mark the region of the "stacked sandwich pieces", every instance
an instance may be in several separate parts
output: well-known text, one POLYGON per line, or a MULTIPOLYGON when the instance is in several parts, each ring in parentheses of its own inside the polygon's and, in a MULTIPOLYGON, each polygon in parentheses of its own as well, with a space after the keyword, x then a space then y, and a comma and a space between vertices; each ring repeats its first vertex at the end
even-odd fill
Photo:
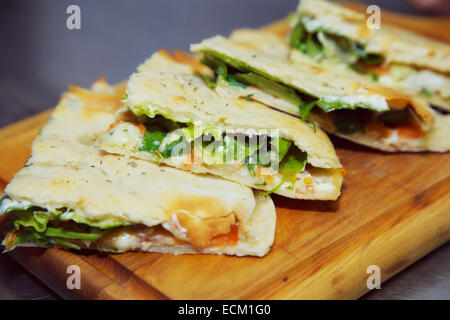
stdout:
POLYGON ((444 110, 450 110, 450 46, 383 23, 379 29, 367 27, 366 17, 362 14, 341 7, 328 1, 318 0, 302 0, 298 7, 297 14, 292 22, 294 32, 291 38, 293 46, 307 58, 327 64, 347 66, 356 73, 365 75, 376 81, 386 85, 393 86, 405 92, 421 94, 427 101, 435 106, 444 110), (318 49, 317 54, 307 49, 308 38, 318 49))
MULTIPOLYGON (((303 12, 318 12, 339 20, 343 9, 313 10, 325 4, 321 1, 303 1, 310 11, 300 8, 288 35, 259 30, 237 30, 228 38, 217 36, 192 46, 192 51, 202 53, 195 57, 183 52, 158 51, 142 64, 126 83, 111 86, 101 79, 89 90, 72 86, 64 95, 49 121, 34 142, 30 159, 7 187, 1 201, 0 225, 4 236, 3 244, 7 251, 22 246, 55 247, 74 250, 89 249, 110 252, 140 251, 179 254, 216 254, 265 256, 274 242, 276 218, 274 205, 270 197, 272 193, 296 199, 335 200, 340 196, 344 170, 329 139, 322 129, 362 144, 389 151, 448 151, 450 144, 448 140, 448 117, 441 116, 431 109, 427 100, 399 84, 393 89, 362 75, 340 67, 341 63, 329 58, 324 49, 338 31, 326 31, 325 39, 307 26, 321 17, 303 12), (316 50, 321 59, 312 57, 309 50, 316 50)), ((358 38, 347 40, 365 52, 368 60, 383 55, 382 61, 394 61, 389 52, 373 52, 369 50, 371 38, 358 38)), ((435 55, 446 54, 448 47, 440 43, 435 55)), ((434 94, 440 96, 443 90, 439 89, 434 94)))

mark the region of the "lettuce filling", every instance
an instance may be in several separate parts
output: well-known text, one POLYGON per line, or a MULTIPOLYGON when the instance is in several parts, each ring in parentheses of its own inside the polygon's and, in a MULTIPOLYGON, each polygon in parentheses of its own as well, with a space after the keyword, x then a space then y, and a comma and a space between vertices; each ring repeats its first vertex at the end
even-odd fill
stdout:
MULTIPOLYGON (((363 45, 344 36, 333 33, 319 28, 313 31, 308 31, 305 25, 305 21, 306 17, 300 17, 292 30, 289 41, 291 47, 296 49, 314 59, 319 61, 325 58, 336 61, 338 63, 343 63, 347 64, 349 68, 359 73, 368 74, 370 67, 378 66, 382 65, 385 59, 382 55, 369 53, 365 49, 363 45)), ((375 73, 370 72, 374 80, 379 79, 375 73)))
POLYGON ((92 221, 86 218, 80 216, 67 209, 55 210, 52 212, 42 208, 30 206, 31 207, 25 207, 4 206, 4 202, 12 200, 4 196, 2 199, 2 206, 0 230, 4 237, 2 244, 9 251, 22 244, 32 244, 47 247, 54 246, 78 250, 85 248, 103 251, 113 251, 98 245, 98 241, 106 236, 112 231, 122 227, 133 225, 126 221, 111 219, 100 221, 92 221))
POLYGON ((90 220, 85 217, 81 219, 84 223, 80 223, 73 220, 66 220, 62 218, 64 214, 71 213, 73 217, 77 216, 69 209, 49 210, 35 206, 23 205, 24 201, 11 200, 5 193, 0 199, 0 233, 3 237, 1 245, 5 247, 5 252, 10 251, 21 245, 26 246, 30 245, 34 246, 51 247, 76 250, 89 249, 112 253, 120 253, 129 249, 121 244, 118 239, 132 235, 144 241, 164 241, 160 237, 175 237, 172 233, 165 230, 162 224, 150 227, 137 223, 133 223, 123 220, 105 219, 104 223, 90 220), (8 205, 12 203, 18 204, 15 206, 8 205))
MULTIPOLYGON (((369 124, 376 123, 378 127, 383 126, 387 129, 402 125, 417 126, 409 107, 402 110, 392 110, 388 108, 376 109, 368 102, 363 102, 341 99, 337 97, 322 99, 288 86, 276 79, 258 71, 244 63, 216 52, 208 51, 204 53, 203 63, 209 66, 214 72, 216 78, 208 80, 216 83, 225 82, 235 87, 235 81, 239 81, 243 86, 254 86, 266 92, 299 106, 299 115, 302 120, 311 122, 308 117, 311 112, 320 113, 329 113, 336 131, 345 134, 352 134, 358 132, 365 133, 369 124), (233 82, 228 81, 232 75, 233 82)), ((316 56, 317 50, 323 51, 323 47, 317 39, 326 37, 322 31, 321 35, 310 35, 300 21, 293 30, 290 41, 292 46, 316 56), (312 50, 314 46, 318 48, 312 50)), ((340 43, 339 48, 340 52, 345 48, 353 52, 352 65, 357 67, 363 63, 367 65, 377 65, 383 62, 382 58, 365 53, 362 47, 334 34, 326 39, 333 39, 340 43)))
POLYGON ((353 109, 360 108, 376 110, 371 104, 360 102, 350 103, 339 100, 332 101, 324 99, 320 99, 313 95, 303 91, 298 90, 283 83, 280 79, 276 79, 253 68, 244 63, 216 52, 206 51, 202 62, 214 71, 214 79, 202 76, 205 82, 209 87, 214 88, 219 84, 226 84, 237 87, 246 88, 250 86, 256 87, 267 93, 284 100, 298 107, 298 113, 302 120, 309 122, 308 116, 312 109, 316 107, 326 112, 342 109, 353 109), (211 83, 216 83, 212 87, 211 83))
MULTIPOLYGON (((305 170, 307 154, 299 149, 292 142, 280 137, 272 137, 266 134, 257 134, 233 133, 222 132, 214 126, 209 124, 201 128, 195 128, 193 124, 176 122, 157 114, 154 118, 146 119, 144 123, 146 129, 141 138, 138 148, 139 152, 148 152, 160 162, 166 159, 182 157, 187 158, 186 164, 201 158, 202 162, 210 166, 219 166, 233 164, 246 166, 251 176, 258 176, 259 167, 272 168, 282 174, 292 175, 305 170)), ((114 130, 128 130, 117 126, 110 130, 109 135, 115 135, 114 130)))
POLYGON ((63 211, 48 212, 44 209, 36 207, 32 207, 25 210, 22 209, 3 212, 4 216, 2 221, 1 232, 4 237, 2 244, 9 251, 22 244, 29 244, 29 243, 46 247, 51 246, 56 246, 79 250, 83 248, 92 248, 99 249, 96 245, 96 241, 104 237, 117 227, 105 228, 94 227, 95 221, 92 225, 70 221, 65 221, 60 219, 63 211))

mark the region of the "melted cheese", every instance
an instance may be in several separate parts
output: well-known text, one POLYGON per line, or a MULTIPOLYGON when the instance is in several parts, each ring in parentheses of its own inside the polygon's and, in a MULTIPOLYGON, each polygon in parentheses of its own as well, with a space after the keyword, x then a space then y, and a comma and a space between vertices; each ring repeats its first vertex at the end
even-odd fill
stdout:
POLYGON ((334 102, 338 101, 350 104, 351 105, 355 105, 359 103, 370 105, 371 109, 381 112, 385 111, 389 111, 390 109, 387 102, 386 103, 386 98, 380 95, 376 94, 370 95, 355 95, 339 96, 335 96, 331 95, 325 96, 322 99, 328 102, 334 102))
POLYGON ((429 70, 421 70, 413 73, 404 80, 404 85, 409 88, 419 93, 424 88, 431 92, 440 93, 442 97, 450 97, 450 80, 442 75, 436 73, 429 70))
POLYGON ((138 127, 126 122, 120 122, 109 131, 108 134, 104 135, 102 139, 102 144, 106 147, 120 147, 137 152, 142 140, 141 130, 138 127))

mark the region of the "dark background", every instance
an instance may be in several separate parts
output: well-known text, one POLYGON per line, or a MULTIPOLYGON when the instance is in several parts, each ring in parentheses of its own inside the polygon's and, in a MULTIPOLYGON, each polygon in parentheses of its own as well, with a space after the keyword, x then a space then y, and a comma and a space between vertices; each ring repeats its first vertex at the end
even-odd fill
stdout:
MULTIPOLYGON (((55 106, 61 94, 69 84, 87 87, 102 74, 112 83, 126 79, 139 64, 160 48, 171 49, 177 48, 188 50, 190 44, 216 34, 228 35, 232 29, 243 27, 257 27, 281 18, 296 8, 298 0, 121 0, 34 0, 0 0, 0 106, 1 110, 0 123, 1 127, 55 106), (66 25, 66 9, 72 3, 81 7, 81 30, 67 30, 66 25)), ((370 293, 364 298, 407 298, 450 299, 450 245, 447 244, 382 285, 383 290, 370 293)), ((49 299, 57 297, 7 256, 0 254, 0 299, 24 298, 29 299, 49 299)), ((370 4, 376 4, 383 8, 408 13, 417 13, 403 0, 365 0, 370 4)))
MULTIPOLYGON (((242 27, 257 27, 281 18, 296 8, 298 0, 104 0, 34 0, 0 0, 0 7, 0 92, 2 115, 0 119, 0 127, 56 105, 60 95, 71 84, 87 87, 102 74, 112 83, 126 79, 139 64, 160 48, 171 49, 177 48, 188 50, 189 44, 198 42, 205 38, 218 34, 229 34, 232 29, 242 27), (81 30, 67 30, 66 25, 66 8, 71 4, 78 4, 81 9, 81 30)), ((412 13, 413 9, 403 1, 367 1, 382 7, 412 13)))

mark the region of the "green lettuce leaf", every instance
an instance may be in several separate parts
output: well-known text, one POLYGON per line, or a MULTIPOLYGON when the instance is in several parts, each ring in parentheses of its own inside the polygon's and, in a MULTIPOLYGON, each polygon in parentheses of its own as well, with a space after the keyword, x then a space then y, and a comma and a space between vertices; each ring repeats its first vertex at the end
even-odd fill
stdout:
POLYGON ((40 246, 47 247, 53 245, 57 245, 71 249, 78 250, 82 250, 79 246, 66 240, 59 238, 48 237, 41 234, 35 231, 31 230, 21 230, 20 232, 10 233, 6 236, 2 243, 5 247, 7 251, 11 251, 17 246, 24 244, 32 244, 40 246))
POLYGON ((216 82, 208 76, 206 75, 200 75, 201 78, 204 82, 209 88, 214 89, 216 88, 216 82))
POLYGON ((431 97, 432 95, 432 94, 428 89, 424 88, 422 88, 420 92, 423 96, 427 97, 431 97))
MULTIPOLYGON (((82 250, 78 245, 67 240, 63 238, 47 237, 42 235, 35 231, 27 230, 23 230, 17 233, 12 233, 7 235, 2 243, 5 247, 7 251, 11 251, 17 246, 23 244, 27 244, 32 243, 32 244, 45 247, 54 246, 56 245, 62 247, 75 250, 82 250)), ((106 249, 101 247, 94 244, 97 251, 116 253, 120 253, 122 251, 111 249, 106 249)), ((92 246, 91 245, 90 241, 83 240, 88 247, 92 246)))
POLYGON ((206 65, 210 67, 213 71, 214 70, 217 75, 222 76, 225 80, 227 77, 228 73, 226 64, 219 59, 209 54, 205 54, 202 59, 201 62, 206 65))
POLYGON ((299 110, 301 119, 305 121, 306 120, 307 120, 309 114, 315 105, 316 105, 317 101, 313 101, 305 105, 301 106, 300 106, 299 110))
POLYGON ((264 91, 275 96, 283 99, 293 104, 299 106, 304 104, 302 100, 295 90, 278 82, 271 80, 252 72, 249 73, 238 73, 234 76, 238 81, 250 85, 254 85, 258 87, 264 91))
POLYGON ((274 139, 273 138, 270 142, 271 145, 276 147, 277 145, 278 147, 279 160, 280 162, 283 160, 292 144, 293 143, 283 138, 279 138, 281 137, 274 139))
POLYGON ((180 147, 181 144, 185 143, 185 141, 183 137, 180 137, 180 138, 166 145, 163 151, 161 154, 164 158, 168 158, 171 157, 174 149, 180 147))
POLYGON ((158 131, 151 131, 147 130, 142 140, 141 146, 139 147, 139 151, 152 152, 157 152, 162 142, 166 136, 167 134, 166 132, 158 131))
POLYGON ((43 232, 47 229, 47 225, 51 218, 47 212, 37 211, 31 209, 27 209, 29 210, 16 212, 13 215, 14 222, 13 222, 15 230, 19 230, 21 226, 24 227, 30 227, 34 229, 39 232, 43 232))
POLYGON ((182 132, 187 141, 190 142, 200 137, 205 134, 209 134, 211 135, 217 140, 221 139, 222 135, 218 128, 212 124, 207 124, 201 127, 196 128, 194 124, 190 123, 186 127, 182 128, 182 132))
POLYGON ((232 155, 233 159, 239 161, 243 161, 253 154, 259 149, 261 148, 261 145, 257 143, 249 143, 246 141, 241 141, 235 138, 230 138, 227 136, 225 136, 224 141, 224 150, 227 155, 232 155))
POLYGON ((24 205, 19 201, 11 200, 6 196, 2 196, 2 215, 8 215, 2 219, 1 231, 5 236, 2 243, 6 248, 7 251, 14 249, 14 247, 21 244, 30 243, 45 247, 57 245, 73 249, 81 249, 78 245, 71 242, 71 240, 82 240, 88 246, 93 242, 103 237, 116 228, 121 226, 132 225, 129 222, 113 218, 106 219, 101 221, 93 221, 79 215, 71 211, 57 210, 53 212, 49 212, 42 208, 34 207, 25 203, 24 205), (76 223, 64 223, 67 221, 73 221, 76 223), (63 222, 65 226, 60 226, 63 222), (14 209, 15 206, 20 209, 14 209))
POLYGON ((304 103, 295 90, 276 81, 261 75, 254 73, 256 72, 241 73, 250 68, 247 65, 236 60, 222 55, 215 56, 214 54, 209 53, 205 53, 204 58, 202 61, 212 69, 214 70, 217 77, 217 81, 226 81, 229 85, 246 88, 250 85, 254 85, 271 94, 299 106, 304 103), (230 74, 228 70, 227 64, 228 64, 240 71, 233 74, 230 74), (225 63, 221 60, 225 59, 225 63))
POLYGON ((296 148, 292 148, 289 153, 281 163, 280 166, 279 171, 285 175, 289 176, 304 171, 307 161, 307 153, 303 152, 296 148))
POLYGON ((312 34, 309 34, 307 38, 306 43, 303 49, 304 52, 309 56, 313 58, 316 58, 323 53, 323 48, 319 42, 315 40, 312 34))
POLYGON ((282 185, 287 181, 283 178, 279 184, 272 189, 268 191, 259 193, 264 196, 270 195, 271 194, 275 192, 279 189, 280 189, 282 185))
POLYGON ((350 110, 354 110, 358 108, 369 109, 375 110, 371 105, 363 102, 358 102, 354 104, 350 104, 339 100, 333 101, 332 101, 319 100, 315 102, 315 106, 316 105, 326 112, 330 112, 332 111, 345 109, 350 110))
POLYGON ((235 74, 237 75, 228 75, 226 81, 227 79, 228 84, 232 86, 235 86, 243 88, 247 88, 249 85, 240 80, 238 77, 239 74, 235 74))
MULTIPOLYGON (((210 67, 215 72, 216 76, 216 83, 222 81, 226 81, 230 85, 245 88, 249 86, 239 81, 232 75, 228 71, 228 66, 222 61, 218 58, 214 56, 209 54, 205 54, 202 62, 210 67)), ((212 87, 208 82, 203 79, 208 86, 212 87)))
POLYGON ((61 246, 66 247, 70 249, 77 250, 81 250, 81 248, 77 245, 68 241, 61 239, 55 238, 48 240, 51 242, 53 242, 61 246))
POLYGON ((254 173, 255 165, 255 164, 250 162, 249 158, 247 159, 246 160, 246 164, 248 171, 250 175, 250 176, 255 177, 256 175, 255 171, 254 173))
POLYGON ((323 57, 353 66, 356 71, 360 69, 358 65, 369 66, 374 66, 382 64, 385 58, 380 54, 367 53, 363 45, 344 36, 319 28, 309 32, 304 25, 304 19, 310 19, 306 17, 297 16, 298 22, 292 30, 290 37, 290 46, 315 59, 323 57))
MULTIPOLYGON (((260 149, 257 154, 250 157, 253 161, 246 160, 247 167, 249 172, 252 176, 255 176, 254 169, 256 164, 265 167, 270 167, 276 159, 278 159, 279 165, 279 172, 284 175, 283 182, 285 182, 291 179, 289 176, 303 171, 305 169, 307 161, 307 154, 299 149, 286 139, 280 138, 274 138, 269 142, 273 146, 272 150, 260 149), (254 161, 256 156, 256 162, 254 161)), ((280 185, 269 193, 276 191, 281 185, 280 185)))
POLYGON ((63 228, 59 228, 49 227, 41 234, 48 237, 54 237, 68 239, 94 240, 96 240, 104 236, 110 232, 110 230, 104 231, 99 232, 98 230, 90 230, 90 232, 82 232, 72 231, 69 229, 63 228))
MULTIPOLYGON (((31 208, 25 211, 20 211, 12 212, 9 217, 10 225, 14 227, 7 231, 19 231, 24 229, 30 231, 37 232, 40 236, 65 238, 74 239, 79 239, 94 240, 103 236, 108 232, 95 227, 92 227, 86 224, 79 224, 80 228, 83 226, 86 232, 82 232, 77 230, 71 229, 55 227, 49 226, 49 222, 54 221, 56 222, 60 220, 58 216, 44 211, 36 211, 31 208)), ((83 221, 90 223, 87 219, 83 221)))
MULTIPOLYGON (((248 85, 253 85, 268 93, 285 100, 295 105, 299 106, 299 115, 303 121, 308 121, 307 117, 313 108, 317 106, 326 112, 343 109, 352 109, 361 108, 380 111, 368 103, 363 102, 349 103, 341 101, 326 101, 322 99, 316 99, 316 97, 298 88, 294 89, 288 85, 284 84, 282 79, 277 79, 240 61, 214 51, 204 51, 205 61, 214 61, 214 63, 209 62, 209 66, 215 70, 219 82, 224 80, 220 78, 225 78, 230 76, 230 70, 232 70, 233 79, 241 83, 248 85), (220 75, 217 70, 217 66, 222 66, 220 75)), ((305 40, 304 47, 309 46, 309 51, 314 55, 319 54, 321 45, 315 38, 309 35, 305 36, 306 30, 302 29, 303 35, 299 38, 300 27, 298 27, 296 36, 292 35, 291 43, 298 43, 295 41, 305 40), (308 44, 308 39, 312 42, 308 44)), ((335 36, 334 40, 338 42, 340 46, 348 48, 347 50, 353 50, 358 57, 368 57, 373 60, 375 58, 369 55, 365 55, 363 49, 355 45, 344 37, 335 36)), ((321 31, 321 37, 325 39, 325 37, 321 31)), ((327 36, 327 42, 332 42, 327 36)), ((353 68, 358 65, 352 65, 353 68)), ((313 126, 314 131, 316 126, 313 126)))
MULTIPOLYGON (((227 76, 231 68, 233 72, 234 77, 238 73, 253 73, 280 84, 288 85, 284 84, 283 79, 275 77, 261 70, 254 68, 246 63, 225 55, 215 51, 210 50, 206 50, 203 52, 205 57, 209 57, 217 61, 221 61, 227 68, 227 76)), ((218 74, 218 72, 214 66, 209 65, 204 58, 203 62, 207 65, 218 74)), ((298 87, 297 90, 303 93, 310 95, 312 95, 298 87)), ((226 77, 222 76, 217 79, 219 82, 221 77, 226 81, 226 77)))
POLYGON ((132 225, 132 223, 122 219, 114 218, 113 217, 95 221, 82 216, 71 211, 67 211, 58 216, 58 220, 63 221, 67 221, 71 220, 77 223, 86 225, 92 227, 102 229, 110 229, 121 226, 125 226, 132 225))
MULTIPOLYGON (((246 141, 242 141, 236 137, 225 135, 221 140, 217 140, 209 142, 207 141, 203 141, 202 150, 203 159, 206 163, 210 165, 217 164, 226 164, 226 160, 235 160, 239 162, 244 162, 248 165, 250 157, 262 146, 257 143, 250 143, 246 141)), ((196 150, 197 153, 201 150, 196 150)))
POLYGON ((302 22, 299 21, 295 26, 292 31, 290 36, 290 40, 289 40, 291 47, 293 47, 299 49, 300 49, 303 42, 304 36, 305 38, 306 31, 302 22))
POLYGON ((48 243, 38 232, 30 230, 23 230, 20 232, 11 232, 6 235, 1 244, 6 247, 5 251, 9 251, 14 249, 18 245, 26 243, 32 243, 37 245, 46 246, 48 243))

